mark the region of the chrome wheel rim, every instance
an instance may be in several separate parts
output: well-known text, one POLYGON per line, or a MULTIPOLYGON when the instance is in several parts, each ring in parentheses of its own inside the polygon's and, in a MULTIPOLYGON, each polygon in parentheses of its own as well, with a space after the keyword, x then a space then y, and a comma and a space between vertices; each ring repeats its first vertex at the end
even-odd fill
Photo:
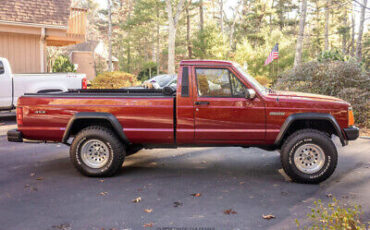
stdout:
POLYGON ((92 168, 100 168, 104 166, 108 161, 109 157, 109 149, 107 145, 103 142, 99 140, 95 139, 93 139, 85 142, 81 148, 81 158, 84 163, 88 166, 92 168))
POLYGON ((313 144, 309 143, 311 144, 305 144, 301 146, 295 151, 294 156, 294 162, 297 168, 302 172, 308 174, 312 174, 318 172, 324 166, 325 160, 325 156, 324 152, 320 146, 313 144))

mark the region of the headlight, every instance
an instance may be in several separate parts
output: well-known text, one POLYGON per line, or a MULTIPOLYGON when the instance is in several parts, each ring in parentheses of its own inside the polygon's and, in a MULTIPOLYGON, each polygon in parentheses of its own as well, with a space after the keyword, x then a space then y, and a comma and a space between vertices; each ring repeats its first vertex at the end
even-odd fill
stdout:
POLYGON ((349 107, 348 110, 348 126, 353 126, 354 124, 354 116, 352 107, 349 107))

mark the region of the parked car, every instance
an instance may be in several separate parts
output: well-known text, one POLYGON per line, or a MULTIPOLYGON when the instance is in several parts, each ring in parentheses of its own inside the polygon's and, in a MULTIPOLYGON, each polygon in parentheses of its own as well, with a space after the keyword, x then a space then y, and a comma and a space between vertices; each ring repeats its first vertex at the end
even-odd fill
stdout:
POLYGON ((177 75, 173 74, 166 74, 162 75, 159 75, 152 78, 143 82, 143 87, 149 89, 162 89, 173 84, 176 85, 177 81, 177 75))
POLYGON ((70 158, 75 167, 83 174, 89 176, 112 176, 121 168, 126 155, 132 154, 143 148, 169 148, 199 146, 227 146, 256 147, 268 150, 280 150, 283 168, 293 181, 307 183, 318 183, 328 178, 336 168, 338 155, 336 147, 330 137, 335 134, 344 146, 359 136, 359 129, 354 126, 354 119, 351 105, 340 99, 327 96, 294 92, 275 92, 262 86, 252 77, 243 71, 238 64, 225 61, 181 61, 176 94, 154 89, 78 90, 53 94, 38 93, 28 94, 19 98, 17 110, 17 119, 18 129, 8 131, 8 141, 21 142, 25 139, 60 142, 70 146, 70 158))
POLYGON ((31 93, 64 92, 70 89, 87 89, 87 84, 85 74, 67 73, 49 73, 27 74, 12 74, 11 67, 7 59, 0 57, 0 110, 10 110, 15 108, 18 97, 26 93, 31 93))

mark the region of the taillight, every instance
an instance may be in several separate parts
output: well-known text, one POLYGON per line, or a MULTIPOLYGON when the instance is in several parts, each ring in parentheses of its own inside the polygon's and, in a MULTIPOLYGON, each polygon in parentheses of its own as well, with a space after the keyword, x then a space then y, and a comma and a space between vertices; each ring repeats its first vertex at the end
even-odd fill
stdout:
POLYGON ((82 89, 87 89, 87 80, 88 79, 84 78, 82 80, 82 89))
POLYGON ((16 112, 16 117, 17 125, 20 126, 18 125, 23 125, 23 108, 21 107, 17 107, 16 112))
POLYGON ((349 107, 348 110, 348 126, 353 126, 355 121, 354 119, 354 115, 353 112, 352 107, 349 107))

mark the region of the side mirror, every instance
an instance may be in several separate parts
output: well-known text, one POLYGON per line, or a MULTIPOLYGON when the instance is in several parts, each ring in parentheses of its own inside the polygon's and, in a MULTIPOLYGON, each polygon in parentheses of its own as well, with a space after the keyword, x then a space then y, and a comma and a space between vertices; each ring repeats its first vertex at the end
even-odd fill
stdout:
POLYGON ((0 75, 4 74, 5 72, 4 66, 2 62, 0 60, 0 75))
POLYGON ((248 99, 254 99, 256 97, 256 93, 254 89, 246 89, 245 94, 245 98, 248 99))

